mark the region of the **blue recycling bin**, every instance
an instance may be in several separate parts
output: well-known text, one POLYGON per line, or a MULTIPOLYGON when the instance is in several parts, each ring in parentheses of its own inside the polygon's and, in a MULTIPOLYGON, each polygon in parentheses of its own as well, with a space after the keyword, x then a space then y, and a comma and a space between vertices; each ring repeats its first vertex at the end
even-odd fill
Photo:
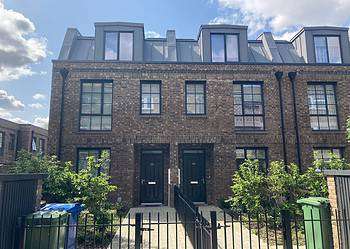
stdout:
POLYGON ((67 236, 66 247, 64 248, 69 249, 75 249, 76 237, 76 227, 80 212, 84 209, 84 205, 83 204, 75 203, 52 203, 45 205, 42 209, 41 207, 41 211, 61 211, 59 212, 65 211, 69 213, 70 213, 69 224, 69 228, 67 236))

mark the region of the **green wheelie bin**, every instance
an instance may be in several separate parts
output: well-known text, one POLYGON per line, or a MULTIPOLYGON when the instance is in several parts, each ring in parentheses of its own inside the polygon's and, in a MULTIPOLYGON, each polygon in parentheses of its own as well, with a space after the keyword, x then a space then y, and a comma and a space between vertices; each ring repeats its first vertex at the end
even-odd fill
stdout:
POLYGON ((298 200, 297 203, 301 204, 303 209, 305 230, 306 245, 308 249, 328 249, 332 248, 332 238, 331 217, 330 212, 329 201, 327 198, 319 197, 311 197, 298 200))
POLYGON ((67 233, 68 212, 48 211, 39 211, 34 213, 27 216, 25 220, 24 245, 24 249, 65 249, 66 245, 67 233))

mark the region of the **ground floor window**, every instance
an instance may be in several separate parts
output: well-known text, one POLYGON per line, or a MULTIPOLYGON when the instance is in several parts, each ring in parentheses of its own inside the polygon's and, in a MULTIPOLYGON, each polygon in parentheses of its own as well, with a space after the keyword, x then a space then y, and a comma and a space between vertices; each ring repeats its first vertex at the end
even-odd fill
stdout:
POLYGON ((268 165, 267 154, 267 148, 236 148, 236 164, 238 169, 239 167, 246 159, 257 160, 259 161, 260 170, 265 171, 266 173, 268 165))
MULTIPOLYGON (((91 156, 94 156, 96 160, 97 159, 101 158, 102 154, 105 153, 109 156, 107 157, 110 158, 110 149, 102 148, 104 149, 98 148, 92 148, 94 149, 86 148, 80 148, 82 149, 78 149, 78 154, 77 171, 78 171, 87 167, 87 158, 91 156)), ((99 169, 98 168, 98 173, 102 172, 109 173, 110 165, 110 159, 106 164, 106 165, 99 169)))
POLYGON ((314 148, 314 157, 316 160, 320 160, 329 161, 331 158, 331 154, 333 154, 338 158, 342 158, 342 149, 340 148, 314 148))

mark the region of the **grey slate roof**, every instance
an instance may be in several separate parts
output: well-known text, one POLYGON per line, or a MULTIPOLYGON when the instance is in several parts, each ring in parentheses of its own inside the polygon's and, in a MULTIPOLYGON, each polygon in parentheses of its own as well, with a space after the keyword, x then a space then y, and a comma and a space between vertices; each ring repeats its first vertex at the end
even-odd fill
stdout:
MULTIPOLYGON (((203 38, 201 33, 203 29, 213 29, 224 30, 230 28, 234 29, 243 28, 246 30, 247 26, 227 25, 202 25, 199 32, 197 39, 177 39, 174 30, 168 30, 165 38, 144 38, 143 24, 137 24, 136 27, 142 30, 143 41, 141 41, 143 49, 143 61, 148 62, 164 62, 168 61, 185 62, 200 62, 204 61, 202 48, 203 38)), ((246 44, 248 57, 245 61, 253 63, 307 63, 307 61, 302 57, 300 51, 297 51, 293 44, 294 38, 290 41, 282 40, 275 40, 270 32, 264 32, 255 40, 248 40, 246 44)), ((95 45, 96 37, 89 37, 81 35, 77 29, 68 28, 66 34, 58 60, 95 60, 95 45)), ((115 24, 122 24, 123 28, 128 25, 133 28, 133 23, 98 23, 94 27, 105 25, 109 27, 115 24)), ((299 36, 304 31, 311 28, 304 28, 299 32, 299 36)), ((328 27, 321 27, 326 31, 328 27)), ((342 28, 343 31, 348 29, 342 28)), ((316 29, 314 26, 312 30, 316 29)))

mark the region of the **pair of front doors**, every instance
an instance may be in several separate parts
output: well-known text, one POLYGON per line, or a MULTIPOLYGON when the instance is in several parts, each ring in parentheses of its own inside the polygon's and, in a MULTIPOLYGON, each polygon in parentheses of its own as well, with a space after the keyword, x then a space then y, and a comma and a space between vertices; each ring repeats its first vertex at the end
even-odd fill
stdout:
MULTIPOLYGON (((141 204, 159 204, 163 203, 164 191, 164 156, 162 150, 144 150, 141 152, 140 189, 140 200, 141 204)), ((206 202, 205 181, 205 150, 183 150, 182 153, 182 187, 184 194, 194 202, 206 202)))

